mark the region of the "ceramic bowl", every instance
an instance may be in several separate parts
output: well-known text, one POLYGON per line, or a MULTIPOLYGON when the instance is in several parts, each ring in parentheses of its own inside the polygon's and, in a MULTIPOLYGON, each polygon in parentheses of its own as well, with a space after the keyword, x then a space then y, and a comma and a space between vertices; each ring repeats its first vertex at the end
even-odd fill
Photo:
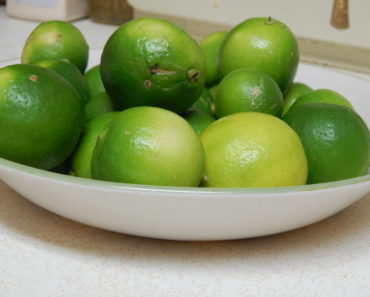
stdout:
MULTIPOLYGON (((43 208, 62 216, 81 223, 108 230, 134 235, 156 238, 176 240, 222 240, 246 238, 273 234, 294 229, 320 221, 340 211, 365 196, 370 190, 370 175, 335 182, 289 187, 251 189, 193 188, 150 186, 108 182, 85 179, 37 169, 16 163, 0 158, 0 178, 21 195, 43 208)), ((363 119, 370 125, 370 82, 343 73, 318 66, 300 63, 295 81, 303 82, 314 88, 327 88, 335 90, 349 99, 363 119)), ((101 50, 92 50, 90 56, 90 66, 98 64, 101 50)), ((13 60, 1 63, 0 67, 19 62, 13 60)))

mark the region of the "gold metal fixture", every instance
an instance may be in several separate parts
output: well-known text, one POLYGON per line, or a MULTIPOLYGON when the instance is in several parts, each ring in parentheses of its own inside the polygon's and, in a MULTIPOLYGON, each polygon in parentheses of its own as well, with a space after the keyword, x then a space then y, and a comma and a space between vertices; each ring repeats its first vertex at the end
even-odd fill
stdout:
POLYGON ((332 26, 338 29, 344 29, 349 28, 349 0, 334 0, 333 9, 332 11, 331 22, 330 22, 332 26))

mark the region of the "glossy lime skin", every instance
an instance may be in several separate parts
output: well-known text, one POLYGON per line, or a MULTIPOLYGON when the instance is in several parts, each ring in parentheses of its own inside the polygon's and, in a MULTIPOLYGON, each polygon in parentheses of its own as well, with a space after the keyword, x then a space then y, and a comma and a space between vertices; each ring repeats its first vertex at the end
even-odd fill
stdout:
POLYGON ((63 77, 68 81, 69 81, 79 94, 83 102, 86 103, 89 99, 89 95, 88 86, 84 77, 76 66, 68 61, 69 60, 41 60, 33 64, 49 69, 57 73, 63 77))
POLYGON ((185 113, 184 117, 187 121, 193 128, 196 132, 197 133, 199 134, 212 123, 217 119, 213 118, 210 114, 200 110, 190 110, 185 113))
POLYGON ((58 60, 62 59, 66 59, 77 66, 79 70, 83 73, 87 65, 88 59, 88 53, 89 47, 84 37, 77 27, 68 22, 52 20, 54 21, 47 21, 39 24, 30 34, 23 48, 21 59, 22 63, 34 63, 41 60, 50 59, 58 60))
POLYGON ((216 115, 218 118, 235 113, 242 112, 260 112, 270 114, 279 117, 281 116, 283 105, 283 97, 278 85, 276 83, 270 76, 260 71, 252 69, 239 69, 228 74, 219 84, 216 94, 215 105, 216 115))
POLYGON ((153 18, 142 18, 127 22, 116 30, 108 40, 103 51, 100 64, 102 80, 107 91, 118 109, 123 109, 135 106, 157 106, 177 112, 181 112, 187 109, 196 101, 203 91, 205 76, 205 63, 203 53, 196 41, 191 38, 186 32, 169 21, 153 18))
POLYGON ((78 146, 73 155, 72 162, 72 170, 75 176, 87 178, 91 178, 91 161, 94 149, 99 136, 99 135, 118 113, 119 112, 109 112, 98 116, 95 118, 87 125, 83 134, 79 142, 78 146))
POLYGON ((300 96, 302 96, 312 91, 313 91, 312 88, 307 85, 303 83, 297 82, 293 82, 283 95, 284 103, 282 116, 284 116, 290 108, 300 96))
POLYGON ((340 94, 332 90, 326 89, 319 89, 312 91, 305 94, 297 98, 293 105, 289 109, 293 109, 298 106, 309 103, 321 103, 336 104, 344 106, 353 109, 353 107, 351 103, 344 97, 340 94))
POLYGON ((228 33, 229 32, 223 31, 218 31, 210 34, 204 37, 200 42, 200 46, 203 51, 205 57, 206 65, 206 75, 205 86, 210 87, 218 83, 220 79, 220 76, 218 66, 218 58, 219 50, 224 40, 228 33))
POLYGON ((95 118, 100 115, 105 113, 114 111, 114 109, 113 102, 105 91, 99 93, 92 96, 85 106, 85 122, 88 122, 87 123, 95 118))
POLYGON ((97 94, 102 92, 106 92, 101 78, 100 71, 100 65, 95 65, 95 66, 86 71, 84 75, 86 81, 88 86, 90 97, 92 97, 97 94))
POLYGON ((297 133, 300 137, 304 146, 308 161, 308 183, 319 183, 339 180, 356 177, 366 174, 369 166, 369 132, 365 123, 358 114, 351 109, 347 107, 335 104, 319 103, 307 103, 290 110, 284 118, 284 119, 297 133))
POLYGON ((138 184, 173 186, 198 186, 202 176, 204 158, 202 145, 198 136, 189 124, 180 116, 170 111, 159 108, 146 106, 130 108, 120 112, 100 135, 92 159, 92 176, 96 179, 138 184))
POLYGON ((293 81, 299 61, 299 51, 296 39, 291 31, 286 25, 275 19, 258 17, 259 18, 251 18, 246 20, 235 27, 230 31, 221 47, 219 57, 219 63, 221 77, 223 77, 232 71, 242 68, 254 68, 266 73, 272 77, 278 84, 283 93, 293 81))
POLYGON ((204 147, 205 161, 204 179, 201 184, 206 187, 224 187, 241 188, 274 187, 300 185, 305 184, 307 176, 307 161, 301 141, 292 128, 279 118, 268 114, 253 112, 241 112, 220 118, 208 126, 200 135, 204 147))
POLYGON ((33 65, 18 64, 0 68, 0 157, 31 166, 43 169, 50 169, 61 163, 70 155, 78 140, 83 126, 83 104, 78 94, 71 84, 55 72, 33 65))

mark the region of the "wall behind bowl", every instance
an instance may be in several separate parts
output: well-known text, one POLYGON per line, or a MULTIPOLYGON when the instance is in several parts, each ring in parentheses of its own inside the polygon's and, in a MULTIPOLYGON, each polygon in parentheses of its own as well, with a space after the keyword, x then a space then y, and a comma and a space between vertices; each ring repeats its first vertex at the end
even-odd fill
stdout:
POLYGON ((370 28, 370 19, 367 15, 370 11, 370 1, 350 0, 348 13, 349 17, 349 28, 340 30, 333 27, 330 23, 332 15, 334 0, 325 1, 319 0, 304 1, 288 0, 258 0, 190 0, 184 1, 162 0, 151 1, 145 0, 127 0, 134 8, 134 17, 153 16, 163 17, 173 21, 181 26, 198 39, 211 32, 219 30, 227 30, 247 18, 259 16, 271 16, 287 24, 298 38, 301 50, 302 59, 363 72, 370 73, 370 38, 366 38, 366 28, 370 28))

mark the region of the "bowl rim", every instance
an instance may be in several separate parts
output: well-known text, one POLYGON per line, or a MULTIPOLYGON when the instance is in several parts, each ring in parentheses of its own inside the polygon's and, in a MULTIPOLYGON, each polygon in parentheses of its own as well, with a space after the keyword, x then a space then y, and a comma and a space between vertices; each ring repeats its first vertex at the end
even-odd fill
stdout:
POLYGON ((314 184, 309 184, 293 186, 250 188, 220 188, 186 187, 164 186, 134 184, 106 181, 83 178, 55 172, 32 167, 2 158, 0 158, 0 170, 6 171, 7 170, 18 171, 24 174, 32 175, 36 177, 57 181, 57 182, 73 184, 86 187, 91 187, 115 190, 129 190, 134 191, 157 192, 167 193, 200 194, 246 195, 251 194, 276 194, 285 193, 308 192, 331 189, 341 187, 352 186, 363 183, 370 182, 370 174, 343 180, 322 183, 314 184))

